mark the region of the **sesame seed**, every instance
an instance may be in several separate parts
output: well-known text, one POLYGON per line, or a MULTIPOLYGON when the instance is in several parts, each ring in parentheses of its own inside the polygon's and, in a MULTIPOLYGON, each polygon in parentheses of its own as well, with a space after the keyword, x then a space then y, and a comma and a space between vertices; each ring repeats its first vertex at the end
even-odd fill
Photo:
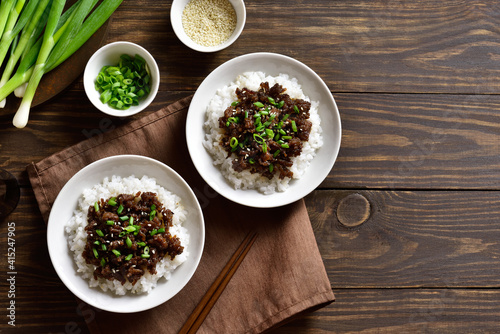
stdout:
POLYGON ((229 0, 191 0, 186 6, 183 11, 182 19, 183 27, 187 35, 195 42, 204 46, 215 46, 224 42, 229 39, 236 27, 237 20, 235 11, 229 0))

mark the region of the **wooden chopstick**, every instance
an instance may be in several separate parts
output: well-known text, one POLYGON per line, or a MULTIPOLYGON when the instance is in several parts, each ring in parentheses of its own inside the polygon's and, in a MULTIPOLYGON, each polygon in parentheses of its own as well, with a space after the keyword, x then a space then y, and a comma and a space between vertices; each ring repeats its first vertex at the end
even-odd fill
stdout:
POLYGON ((257 233, 249 233, 232 256, 214 282, 210 287, 179 332, 181 334, 195 333, 199 328, 222 293, 236 271, 253 244, 257 236, 257 233))

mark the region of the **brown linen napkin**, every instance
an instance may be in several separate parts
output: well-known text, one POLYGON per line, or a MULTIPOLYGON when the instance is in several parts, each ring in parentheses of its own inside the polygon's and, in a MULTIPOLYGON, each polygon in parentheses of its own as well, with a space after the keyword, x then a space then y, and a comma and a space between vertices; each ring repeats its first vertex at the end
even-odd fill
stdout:
POLYGON ((329 304, 335 299, 320 255, 303 200, 280 208, 268 209, 249 208, 231 202, 213 191, 201 178, 194 167, 188 154, 184 132, 187 110, 192 98, 188 97, 151 114, 105 134, 88 139, 27 167, 31 183, 43 217, 47 222, 51 207, 61 188, 76 172, 90 163, 108 156, 123 154, 137 154, 151 157, 165 163, 177 171, 189 184, 196 194, 204 213, 206 228, 206 239, 204 252, 197 271, 184 289, 169 301, 153 309, 135 315, 110 313, 93 308, 93 316, 86 319, 91 333, 177 333, 246 234, 251 230, 258 231, 259 235, 256 242, 200 329, 198 333, 259 333, 276 326, 297 314, 329 304))

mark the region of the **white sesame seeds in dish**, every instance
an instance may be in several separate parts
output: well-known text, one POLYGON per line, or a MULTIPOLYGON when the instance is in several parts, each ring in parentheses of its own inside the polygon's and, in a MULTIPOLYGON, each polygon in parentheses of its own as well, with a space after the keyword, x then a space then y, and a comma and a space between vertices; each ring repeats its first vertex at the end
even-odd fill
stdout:
POLYGON ((192 0, 186 6, 183 11, 182 20, 182 24, 186 34, 190 38, 196 43, 205 46, 215 46, 221 44, 229 39, 236 28, 237 18, 235 10, 232 5, 228 0, 192 0))

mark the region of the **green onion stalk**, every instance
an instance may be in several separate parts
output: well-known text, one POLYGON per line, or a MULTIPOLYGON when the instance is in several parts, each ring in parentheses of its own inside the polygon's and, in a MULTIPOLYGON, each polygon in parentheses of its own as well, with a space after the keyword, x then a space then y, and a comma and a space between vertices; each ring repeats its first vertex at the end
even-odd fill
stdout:
MULTIPOLYGON (((10 78, 14 70, 16 65, 23 55, 26 55, 28 50, 33 46, 43 30, 47 21, 48 13, 50 8, 49 4, 51 0, 47 0, 35 1, 31 0, 29 6, 33 3, 37 3, 36 10, 35 8, 29 18, 29 23, 25 25, 20 35, 16 46, 13 45, 11 52, 0 80, 0 87, 4 86, 10 78)), ((4 99, 0 101, 0 108, 5 107, 6 100, 4 99)), ((29 10, 27 6, 23 15, 29 10)))
POLYGON ((16 72, 0 89, 0 101, 4 99, 17 88, 27 83, 26 90, 20 106, 14 118, 13 123, 16 127, 21 128, 27 124, 32 101, 40 81, 44 74, 54 69, 68 58, 84 44, 108 19, 124 0, 103 0, 96 9, 92 10, 99 0, 80 0, 61 16, 65 1, 57 0, 52 0, 45 30, 42 37, 27 50, 25 48, 16 72), (71 13, 67 14, 72 9, 71 13))
POLYGON ((0 6, 0 37, 3 36, 4 31, 12 9, 16 2, 17 1, 11 0, 2 0, 0 6))

